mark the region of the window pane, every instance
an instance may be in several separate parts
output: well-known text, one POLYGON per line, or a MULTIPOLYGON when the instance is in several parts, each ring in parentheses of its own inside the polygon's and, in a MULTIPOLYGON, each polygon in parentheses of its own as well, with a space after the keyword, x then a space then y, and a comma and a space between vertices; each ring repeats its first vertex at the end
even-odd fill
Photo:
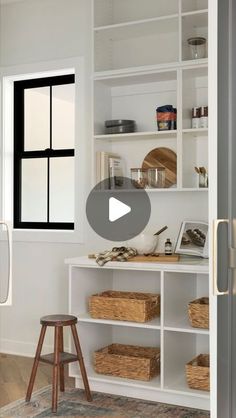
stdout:
POLYGON ((39 88, 25 89, 25 111, 24 122, 25 130, 24 147, 25 151, 38 150, 44 150, 50 146, 50 87, 41 87, 39 88))
POLYGON ((51 158, 50 161, 50 222, 74 222, 74 157, 66 157, 62 158, 51 158))
POLYGON ((47 159, 26 159, 22 161, 22 213, 21 220, 24 222, 47 222, 47 159))
POLYGON ((68 84, 66 85, 52 86, 52 145, 53 149, 65 149, 74 148, 75 122, 75 84, 68 84))

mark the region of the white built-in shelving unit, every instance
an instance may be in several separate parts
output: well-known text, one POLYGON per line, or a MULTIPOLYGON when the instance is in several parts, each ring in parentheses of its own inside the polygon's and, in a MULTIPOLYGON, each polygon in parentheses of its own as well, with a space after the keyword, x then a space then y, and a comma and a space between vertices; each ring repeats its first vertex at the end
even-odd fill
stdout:
MULTIPOLYGON (((156 147, 169 147, 177 153, 177 184, 175 188, 163 189, 147 189, 152 205, 152 222, 158 220, 161 227, 166 224, 177 233, 181 220, 199 216, 199 220, 208 220, 208 189, 199 189, 194 166, 208 166, 208 129, 191 129, 191 108, 197 106, 208 105, 208 59, 194 60, 189 59, 187 40, 191 35, 207 36, 208 19, 207 0, 99 0, 92 0, 94 21, 93 34, 94 45, 93 52, 94 71, 92 83, 93 119, 92 145, 93 165, 93 184, 96 184, 96 151, 105 151, 117 153, 124 159, 127 177, 131 167, 140 167, 146 154, 156 147), (171 104, 177 107, 177 131, 158 132, 156 124, 156 106, 171 104), (128 134, 105 135, 103 122, 108 119, 134 119, 137 124, 137 132, 128 134)), ((209 295, 209 275, 207 260, 184 260, 176 264, 140 263, 110 263, 101 269, 94 261, 83 257, 66 261, 70 267, 69 305, 71 313, 78 316, 80 336, 90 383, 93 390, 205 409, 210 409, 210 393, 188 389, 185 376, 185 364, 199 354, 209 352, 210 330, 191 328, 187 314, 188 303, 195 298, 209 295), (147 383, 96 374, 93 368, 93 351, 114 342, 161 347, 161 375, 147 383), (121 321, 91 319, 88 309, 88 299, 90 295, 109 289, 161 293, 161 318, 143 324, 121 321)), ((76 378, 76 387, 83 387, 77 365, 70 366, 70 374, 76 378)))
MULTIPOLYGON (((198 181, 194 166, 208 166, 208 129, 191 129, 191 107, 208 105, 208 58, 191 61, 186 40, 191 36, 207 36, 208 18, 207 1, 188 1, 174 0, 168 3, 163 0, 149 0, 145 3, 141 0, 94 0, 94 26, 93 30, 94 52, 93 100, 94 106, 93 155, 102 150, 120 154, 126 162, 126 173, 129 177, 131 167, 140 167, 144 157, 151 149, 161 146, 169 147, 177 153, 177 191, 198 189, 198 181), (155 107, 170 103, 177 108, 177 131, 157 132, 155 107), (132 134, 104 135, 104 121, 108 119, 125 119, 134 119, 137 124, 137 131, 132 134)), ((93 176, 95 184, 96 178, 95 157, 93 176)))
MULTIPOLYGON (((188 388, 185 376, 185 364, 200 353, 209 353, 209 330, 191 328, 188 319, 188 303, 198 297, 207 296, 209 284, 208 275, 208 264, 206 260, 183 259, 177 264, 138 263, 131 262, 127 263, 111 262, 102 268, 97 265, 95 261, 84 257, 66 260, 69 265, 69 307, 70 313, 78 317, 78 329, 91 387, 94 390, 123 395, 205 409, 209 409, 209 393, 188 388), (119 343, 161 347, 161 370, 160 375, 149 382, 145 382, 119 378, 97 374, 93 368, 93 355, 94 351, 112 343, 119 343), (90 318, 88 300, 91 295, 108 289, 128 291, 157 293, 161 294, 161 316, 147 323, 98 319, 90 318)), ((83 387, 77 364, 71 364, 70 369, 70 375, 76 378, 76 387, 83 387)))

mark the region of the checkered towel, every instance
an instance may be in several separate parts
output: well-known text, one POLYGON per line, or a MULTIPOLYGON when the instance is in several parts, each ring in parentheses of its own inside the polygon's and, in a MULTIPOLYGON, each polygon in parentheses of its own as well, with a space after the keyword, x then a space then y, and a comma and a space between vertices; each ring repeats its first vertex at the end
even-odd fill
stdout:
POLYGON ((99 266, 103 266, 106 263, 110 261, 119 261, 123 262, 128 260, 128 259, 137 255, 137 250, 133 248, 129 247, 115 247, 111 249, 113 250, 103 252, 98 254, 96 258, 96 261, 99 266))

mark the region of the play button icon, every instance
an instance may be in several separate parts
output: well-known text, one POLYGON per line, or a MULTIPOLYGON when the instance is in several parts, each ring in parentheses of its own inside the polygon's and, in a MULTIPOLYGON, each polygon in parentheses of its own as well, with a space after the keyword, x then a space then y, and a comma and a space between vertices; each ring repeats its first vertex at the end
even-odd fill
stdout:
POLYGON ((144 189, 137 189, 129 178, 123 177, 121 181, 120 177, 119 180, 118 187, 111 189, 109 184, 115 184, 115 181, 104 180, 96 185, 89 194, 86 204, 86 213, 89 224, 98 235, 108 240, 123 243, 140 234, 146 226, 150 218, 151 208, 150 200, 147 193, 144 189))
POLYGON ((110 198, 109 199, 109 221, 112 222, 116 221, 130 212, 131 212, 131 207, 125 204, 119 200, 113 197, 112 197, 110 198))

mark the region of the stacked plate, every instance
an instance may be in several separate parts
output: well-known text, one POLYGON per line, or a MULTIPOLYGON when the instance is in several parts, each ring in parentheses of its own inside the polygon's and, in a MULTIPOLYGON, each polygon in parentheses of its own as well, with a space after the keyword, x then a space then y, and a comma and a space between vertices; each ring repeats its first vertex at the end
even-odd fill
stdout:
POLYGON ((133 120, 129 120, 119 119, 117 120, 109 120, 105 121, 105 134, 122 134, 135 132, 135 121, 133 120))

